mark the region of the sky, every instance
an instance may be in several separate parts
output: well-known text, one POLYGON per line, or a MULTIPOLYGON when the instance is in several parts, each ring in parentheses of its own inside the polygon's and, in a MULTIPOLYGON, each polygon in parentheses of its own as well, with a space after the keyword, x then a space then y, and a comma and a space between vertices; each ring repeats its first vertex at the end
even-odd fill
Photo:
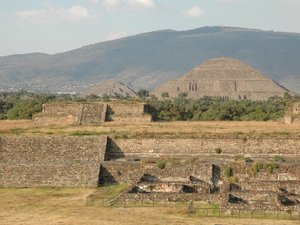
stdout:
POLYGON ((78 48, 91 44, 151 31, 167 29, 178 30, 187 30, 205 26, 227 26, 300 33, 300 0, 71 0, 0 0, 0 56, 37 52, 53 54, 78 48))

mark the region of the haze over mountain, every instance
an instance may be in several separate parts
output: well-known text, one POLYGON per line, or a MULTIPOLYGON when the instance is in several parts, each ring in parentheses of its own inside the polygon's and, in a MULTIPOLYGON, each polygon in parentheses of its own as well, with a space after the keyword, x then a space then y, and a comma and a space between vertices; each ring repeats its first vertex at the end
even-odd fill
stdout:
POLYGON ((294 33, 286 33, 239 28, 223 27, 205 27, 186 31, 164 30, 141 34, 120 39, 91 45, 63 53, 51 55, 38 53, 0 57, 0 90, 15 90, 21 88, 33 91, 81 91, 91 85, 105 80, 114 79, 121 81, 135 89, 144 88, 152 90, 168 80, 178 78, 199 64, 216 57, 229 57, 241 60, 260 70, 270 78, 289 89, 300 93, 300 34, 294 33))

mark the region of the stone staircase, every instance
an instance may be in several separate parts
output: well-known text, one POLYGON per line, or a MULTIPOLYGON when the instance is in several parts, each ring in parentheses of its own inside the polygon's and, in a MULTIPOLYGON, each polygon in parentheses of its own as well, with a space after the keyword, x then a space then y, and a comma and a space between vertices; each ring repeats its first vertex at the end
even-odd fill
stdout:
POLYGON ((80 118, 80 125, 99 125, 105 121, 106 108, 107 106, 103 104, 83 104, 81 109, 80 118))

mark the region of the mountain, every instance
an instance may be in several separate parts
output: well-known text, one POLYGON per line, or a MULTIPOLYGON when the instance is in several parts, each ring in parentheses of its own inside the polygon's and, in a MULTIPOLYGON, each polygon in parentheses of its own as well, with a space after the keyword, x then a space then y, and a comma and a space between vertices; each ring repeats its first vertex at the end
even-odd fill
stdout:
POLYGON ((93 85, 82 92, 81 95, 85 96, 88 95, 93 94, 101 97, 105 95, 113 97, 121 96, 124 97, 133 97, 133 98, 137 97, 136 93, 131 89, 124 84, 124 83, 114 80, 109 80, 93 85))
POLYGON ((196 66, 212 58, 223 57, 229 57, 244 61, 262 72, 275 81, 293 91, 300 93, 300 34, 227 27, 205 27, 186 31, 164 30, 140 34, 116 40, 94 44, 63 53, 51 55, 38 53, 0 57, 0 91, 11 88, 16 89, 22 88, 27 90, 58 91, 81 91, 93 84, 110 79, 119 80, 135 89, 144 88, 152 90, 169 80, 179 78, 196 66))
POLYGON ((160 98, 166 95, 171 98, 175 98, 184 92, 188 98, 198 99, 205 96, 210 96, 221 97, 225 99, 232 99, 239 100, 243 99, 260 100, 266 100, 273 96, 279 96, 283 97, 288 90, 280 86, 275 82, 269 79, 259 71, 243 62, 230 58, 214 58, 196 67, 178 80, 170 80, 158 88, 155 92, 151 93, 160 98))

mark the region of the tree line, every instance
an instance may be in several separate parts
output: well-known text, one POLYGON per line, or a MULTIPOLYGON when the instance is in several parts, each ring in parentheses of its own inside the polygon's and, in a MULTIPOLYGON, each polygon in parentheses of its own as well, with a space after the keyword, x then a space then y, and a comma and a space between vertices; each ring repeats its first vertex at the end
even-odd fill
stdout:
MULTIPOLYGON (((204 97, 196 100, 192 99, 188 99, 186 95, 181 95, 177 98, 172 100, 168 99, 157 100, 157 98, 149 96, 149 92, 141 89, 138 93, 140 100, 121 97, 117 98, 118 101, 142 101, 148 103, 156 114, 158 120, 171 121, 186 121, 190 120, 197 121, 223 120, 232 121, 247 121, 254 120, 259 121, 276 120, 283 117, 287 109, 296 101, 300 100, 298 96, 291 96, 287 93, 282 97, 272 97, 265 101, 239 100, 231 100, 215 97, 204 97)), ((44 103, 55 101, 66 102, 86 102, 111 101, 112 99, 106 95, 101 97, 94 95, 90 95, 83 98, 78 96, 69 95, 67 94, 63 95, 42 93, 42 94, 21 91, 19 92, 4 92, 0 93, 0 119, 31 119, 33 114, 40 112, 44 103)))

